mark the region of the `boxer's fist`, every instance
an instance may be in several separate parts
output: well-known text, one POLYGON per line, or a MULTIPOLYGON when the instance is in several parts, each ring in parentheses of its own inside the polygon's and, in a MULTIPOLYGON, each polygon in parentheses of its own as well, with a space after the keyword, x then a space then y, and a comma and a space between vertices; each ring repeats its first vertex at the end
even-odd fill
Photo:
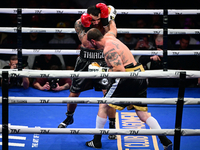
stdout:
POLYGON ((106 4, 102 3, 98 3, 97 5, 96 3, 96 8, 99 8, 101 12, 101 18, 108 18, 109 13, 108 12, 108 8, 106 4))
POLYGON ((92 18, 89 14, 85 13, 81 15, 81 22, 84 28, 85 27, 87 27, 85 28, 90 27, 92 18))
POLYGON ((91 72, 107 72, 109 68, 107 67, 102 67, 96 62, 91 63, 88 67, 88 71, 91 72))
POLYGON ((109 5, 108 4, 108 8, 109 14, 108 21, 113 20, 114 20, 117 14, 116 10, 113 6, 109 5))
POLYGON ((96 8, 99 8, 101 12, 101 18, 102 24, 104 27, 109 25, 108 19, 109 13, 108 14, 108 9, 107 5, 106 5, 103 3, 98 3, 97 5, 96 3, 96 8))

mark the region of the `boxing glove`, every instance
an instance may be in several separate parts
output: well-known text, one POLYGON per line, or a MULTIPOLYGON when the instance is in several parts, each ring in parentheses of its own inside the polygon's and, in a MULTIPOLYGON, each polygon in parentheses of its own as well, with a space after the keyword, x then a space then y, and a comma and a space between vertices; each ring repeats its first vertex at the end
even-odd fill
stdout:
POLYGON ((88 67, 88 71, 91 72, 108 72, 109 68, 107 67, 102 67, 96 62, 91 63, 88 67))
POLYGON ((113 6, 109 5, 108 4, 108 8, 109 14, 108 21, 113 20, 114 20, 117 14, 117 11, 116 10, 113 6))
POLYGON ((90 29, 92 17, 88 14, 86 13, 85 13, 81 15, 81 22, 83 26, 84 28, 85 26, 85 32, 86 32, 90 29))
POLYGON ((108 26, 109 24, 108 19, 109 13, 108 12, 108 8, 106 4, 102 3, 98 3, 97 5, 96 3, 96 8, 99 8, 101 12, 101 17, 102 25, 104 26, 108 26))

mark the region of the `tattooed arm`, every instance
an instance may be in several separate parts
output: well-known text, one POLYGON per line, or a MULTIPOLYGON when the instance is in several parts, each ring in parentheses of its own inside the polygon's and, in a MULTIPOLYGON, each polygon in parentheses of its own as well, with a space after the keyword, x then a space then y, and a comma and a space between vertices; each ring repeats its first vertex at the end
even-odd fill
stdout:
POLYGON ((82 44, 83 37, 85 36, 85 33, 86 35, 84 28, 81 23, 81 21, 79 18, 75 23, 74 28, 75 26, 75 30, 78 36, 78 37, 82 44))
POLYGON ((106 62, 110 68, 109 71, 114 72, 124 72, 125 70, 123 63, 121 58, 114 47, 115 46, 109 46, 105 48, 104 51, 104 57, 106 62))
POLYGON ((95 49, 94 48, 91 44, 91 43, 87 41, 87 35, 85 31, 85 28, 83 27, 80 19, 78 19, 75 23, 75 30, 77 34, 79 39, 82 44, 83 47, 91 49, 95 49))

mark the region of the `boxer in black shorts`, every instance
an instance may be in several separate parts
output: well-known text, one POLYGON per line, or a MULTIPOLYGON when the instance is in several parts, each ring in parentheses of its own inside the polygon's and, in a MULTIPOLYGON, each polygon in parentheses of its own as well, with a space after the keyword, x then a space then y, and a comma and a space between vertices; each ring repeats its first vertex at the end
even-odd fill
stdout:
MULTIPOLYGON (((103 49, 105 60, 109 68, 108 71, 111 72, 131 72, 144 71, 143 66, 137 63, 128 47, 116 38, 113 33, 116 33, 117 31, 114 21, 110 21, 110 26, 109 24, 110 30, 103 36, 100 31, 94 28, 90 29, 87 33, 87 40, 95 47, 99 49, 103 49)), ((118 78, 113 83, 105 95, 105 97, 146 97, 147 84, 145 79, 137 79, 132 78, 128 79, 118 78)), ((161 129, 160 125, 155 118, 151 116, 151 114, 147 112, 147 105, 129 104, 123 103, 125 104, 99 104, 99 110, 97 116, 96 126, 100 126, 98 127, 103 129, 107 119, 108 111, 107 111, 110 107, 115 108, 119 110, 123 110, 126 106, 130 110, 134 109, 136 113, 140 120, 144 122, 152 129, 161 129)), ((94 139, 85 143, 89 147, 98 148, 102 147, 101 139, 102 135, 94 135, 94 139)), ((172 142, 165 136, 158 136, 162 144, 163 144, 164 150, 172 150, 172 142)))
MULTIPOLYGON (((78 19, 75 23, 75 29, 77 33, 78 37, 81 42, 81 48, 80 57, 78 57, 76 63, 74 72, 75 71, 88 71, 88 67, 92 62, 96 62, 103 67, 106 66, 102 50, 98 49, 98 51, 97 52, 96 47, 93 47, 87 40, 87 31, 92 27, 96 28, 101 31, 102 34, 104 34, 108 31, 109 27, 109 17, 113 19, 115 18, 116 13, 114 7, 110 6, 108 7, 103 3, 99 3, 94 6, 92 6, 87 9, 87 13, 82 14, 80 19, 78 19)), ((108 87, 109 83, 108 79, 93 79, 73 78, 72 81, 72 85, 70 89, 70 93, 69 97, 78 97, 82 91, 88 90, 93 88, 94 87, 96 91, 97 90, 102 90, 104 95, 108 87)), ((59 124, 58 128, 64 128, 73 123, 73 115, 77 106, 77 104, 67 104, 67 114, 66 112, 67 117, 64 121, 59 124)), ((115 128, 115 116, 116 110, 112 108, 110 109, 109 110, 109 128, 115 128)), ((109 135, 108 139, 116 139, 116 135, 109 135)))
MULTIPOLYGON (((73 71, 88 71, 88 67, 91 63, 96 62, 102 67, 106 67, 107 65, 104 59, 103 52, 102 50, 92 50, 85 48, 81 47, 81 51, 80 55, 77 59, 76 65, 75 66, 75 70, 73 71)), ((109 80, 111 79, 102 78, 104 79, 97 79, 79 78, 73 78, 72 81, 72 85, 70 89, 70 92, 76 93, 91 89, 95 88, 96 91, 100 91, 103 89, 105 89, 105 91, 108 87, 110 82, 109 80)))

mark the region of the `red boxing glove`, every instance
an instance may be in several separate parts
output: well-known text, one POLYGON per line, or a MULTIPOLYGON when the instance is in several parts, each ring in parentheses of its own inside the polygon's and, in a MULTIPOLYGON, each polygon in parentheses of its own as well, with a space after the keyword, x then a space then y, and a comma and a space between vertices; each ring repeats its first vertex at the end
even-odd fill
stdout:
POLYGON ((109 11, 107 5, 106 5, 103 3, 98 3, 97 5, 96 3, 96 8, 99 8, 101 12, 101 20, 102 24, 104 27, 109 25, 108 19, 109 13, 109 11))
POLYGON ((88 27, 90 27, 92 18, 89 14, 85 13, 81 15, 81 22, 83 26, 87 28, 88 27))
POLYGON ((101 18, 108 18, 109 13, 107 5, 103 3, 98 3, 97 5, 96 3, 96 8, 99 8, 101 12, 101 18))

